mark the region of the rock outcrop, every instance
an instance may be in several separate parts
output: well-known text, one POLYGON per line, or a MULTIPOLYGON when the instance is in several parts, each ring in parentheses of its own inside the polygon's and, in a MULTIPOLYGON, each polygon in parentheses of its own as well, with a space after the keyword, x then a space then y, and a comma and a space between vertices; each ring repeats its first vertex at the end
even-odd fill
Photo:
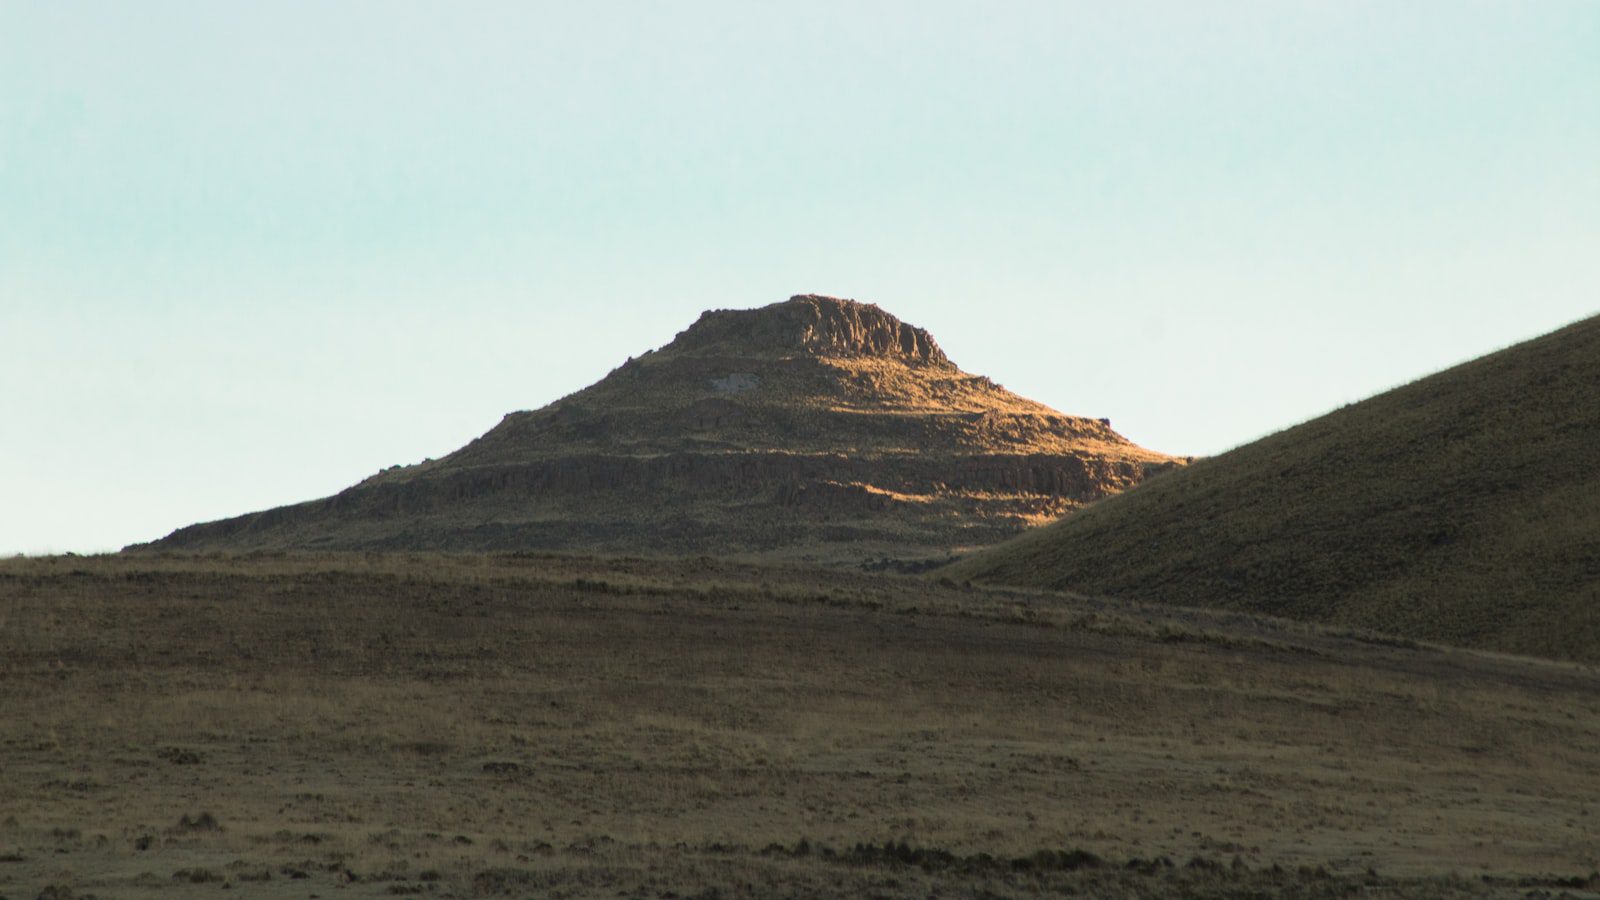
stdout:
POLYGON ((486 550, 543 549, 621 553, 757 553, 840 561, 889 556, 926 558, 991 543, 1137 483, 1178 460, 1134 446, 1099 419, 1064 415, 960 370, 929 335, 874 306, 806 294, 762 309, 709 311, 665 347, 630 360, 594 385, 536 411, 512 413, 490 431, 444 459, 385 470, 331 498, 184 528, 144 548, 173 549, 361 548, 486 550))
POLYGON ((873 357, 940 366, 952 365, 928 332, 905 323, 874 305, 818 295, 797 295, 785 303, 759 309, 706 311, 692 327, 678 335, 670 348, 684 354, 724 352, 731 349, 750 354, 766 353, 780 356, 799 352, 818 356, 873 357))

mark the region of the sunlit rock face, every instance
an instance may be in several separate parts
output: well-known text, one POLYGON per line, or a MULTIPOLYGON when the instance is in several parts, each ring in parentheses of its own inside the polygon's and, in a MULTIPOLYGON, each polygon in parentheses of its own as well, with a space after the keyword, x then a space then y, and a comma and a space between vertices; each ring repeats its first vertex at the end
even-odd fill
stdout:
POLYGON ((719 553, 804 558, 840 563, 930 560, 997 541, 1127 487, 1179 462, 1133 444, 1111 430, 1106 420, 1062 414, 958 368, 930 335, 873 305, 815 294, 755 309, 708 311, 666 346, 627 361, 596 384, 538 410, 512 413, 491 430, 445 458, 385 470, 330 498, 185 528, 148 547, 196 549, 330 548, 341 549, 554 550, 642 554, 719 553))
POLYGON ((922 329, 906 324, 875 305, 819 295, 798 295, 783 303, 757 309, 708 311, 668 347, 684 353, 733 350, 743 353, 799 353, 843 357, 879 357, 912 363, 951 365, 932 337, 922 329))

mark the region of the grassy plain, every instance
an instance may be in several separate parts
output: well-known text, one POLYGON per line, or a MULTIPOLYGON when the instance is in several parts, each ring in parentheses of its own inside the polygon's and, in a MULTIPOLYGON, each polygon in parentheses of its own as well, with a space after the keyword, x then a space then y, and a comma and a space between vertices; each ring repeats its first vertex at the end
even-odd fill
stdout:
POLYGON ((1055 594, 973 589, 908 578, 688 560, 667 563, 545 556, 369 555, 27 559, 0 563, 0 897, 246 896, 888 897, 1137 896, 1522 896, 1531 891, 1593 897, 1600 881, 1600 674, 1585 666, 1434 647, 1244 615, 1110 603, 1055 594))

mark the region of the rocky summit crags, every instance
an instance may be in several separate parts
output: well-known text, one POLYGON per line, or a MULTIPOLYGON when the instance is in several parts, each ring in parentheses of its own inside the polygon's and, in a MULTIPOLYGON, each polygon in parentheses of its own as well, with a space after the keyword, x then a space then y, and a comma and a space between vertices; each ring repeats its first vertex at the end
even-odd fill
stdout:
POLYGON ((665 347, 626 362, 598 383, 535 411, 512 413, 487 433, 445 458, 386 470, 330 498, 185 528, 144 548, 237 550, 286 548, 491 550, 546 549, 614 553, 744 553, 839 562, 926 560, 997 541, 1139 482, 1179 461, 1131 444, 1101 419, 1065 415, 957 368, 928 334, 869 304, 808 294, 760 309, 709 311, 665 347))
POLYGON ((717 310, 705 312, 691 328, 680 334, 668 349, 684 354, 731 353, 750 355, 766 352, 778 356, 800 353, 845 357, 877 357, 944 366, 952 365, 928 332, 902 322, 874 305, 816 295, 800 295, 785 303, 749 310, 717 310))

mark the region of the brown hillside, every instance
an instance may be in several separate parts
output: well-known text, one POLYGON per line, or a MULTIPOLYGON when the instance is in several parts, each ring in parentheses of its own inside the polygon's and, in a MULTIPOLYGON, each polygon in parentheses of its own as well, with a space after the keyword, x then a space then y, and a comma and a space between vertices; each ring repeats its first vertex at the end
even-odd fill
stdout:
POLYGON ((950 577, 1057 588, 1185 605, 1219 607, 1374 628, 1412 637, 1571 659, 1600 660, 1600 318, 1594 318, 1394 390, 1175 473, 943 570, 950 577))
POLYGON ((559 549, 613 552, 748 552, 838 560, 925 558, 997 541, 1136 483, 1175 460, 1131 444, 1101 420, 1064 415, 957 368, 929 335, 870 304, 809 295, 759 309, 708 312, 667 346, 629 361, 590 387, 536 411, 512 413, 486 434, 443 459, 386 470, 330 498, 185 528, 147 547, 166 549, 559 549))
POLYGON ((0 559, 0 892, 9 897, 144 900, 494 898, 769 900, 776 898, 1125 898, 1129 900, 1595 898, 1600 882, 1600 671, 1564 663, 1376 640, 1358 632, 1239 615, 1006 590, 974 590, 870 573, 704 559, 622 560, 536 554, 275 553, 0 559))

